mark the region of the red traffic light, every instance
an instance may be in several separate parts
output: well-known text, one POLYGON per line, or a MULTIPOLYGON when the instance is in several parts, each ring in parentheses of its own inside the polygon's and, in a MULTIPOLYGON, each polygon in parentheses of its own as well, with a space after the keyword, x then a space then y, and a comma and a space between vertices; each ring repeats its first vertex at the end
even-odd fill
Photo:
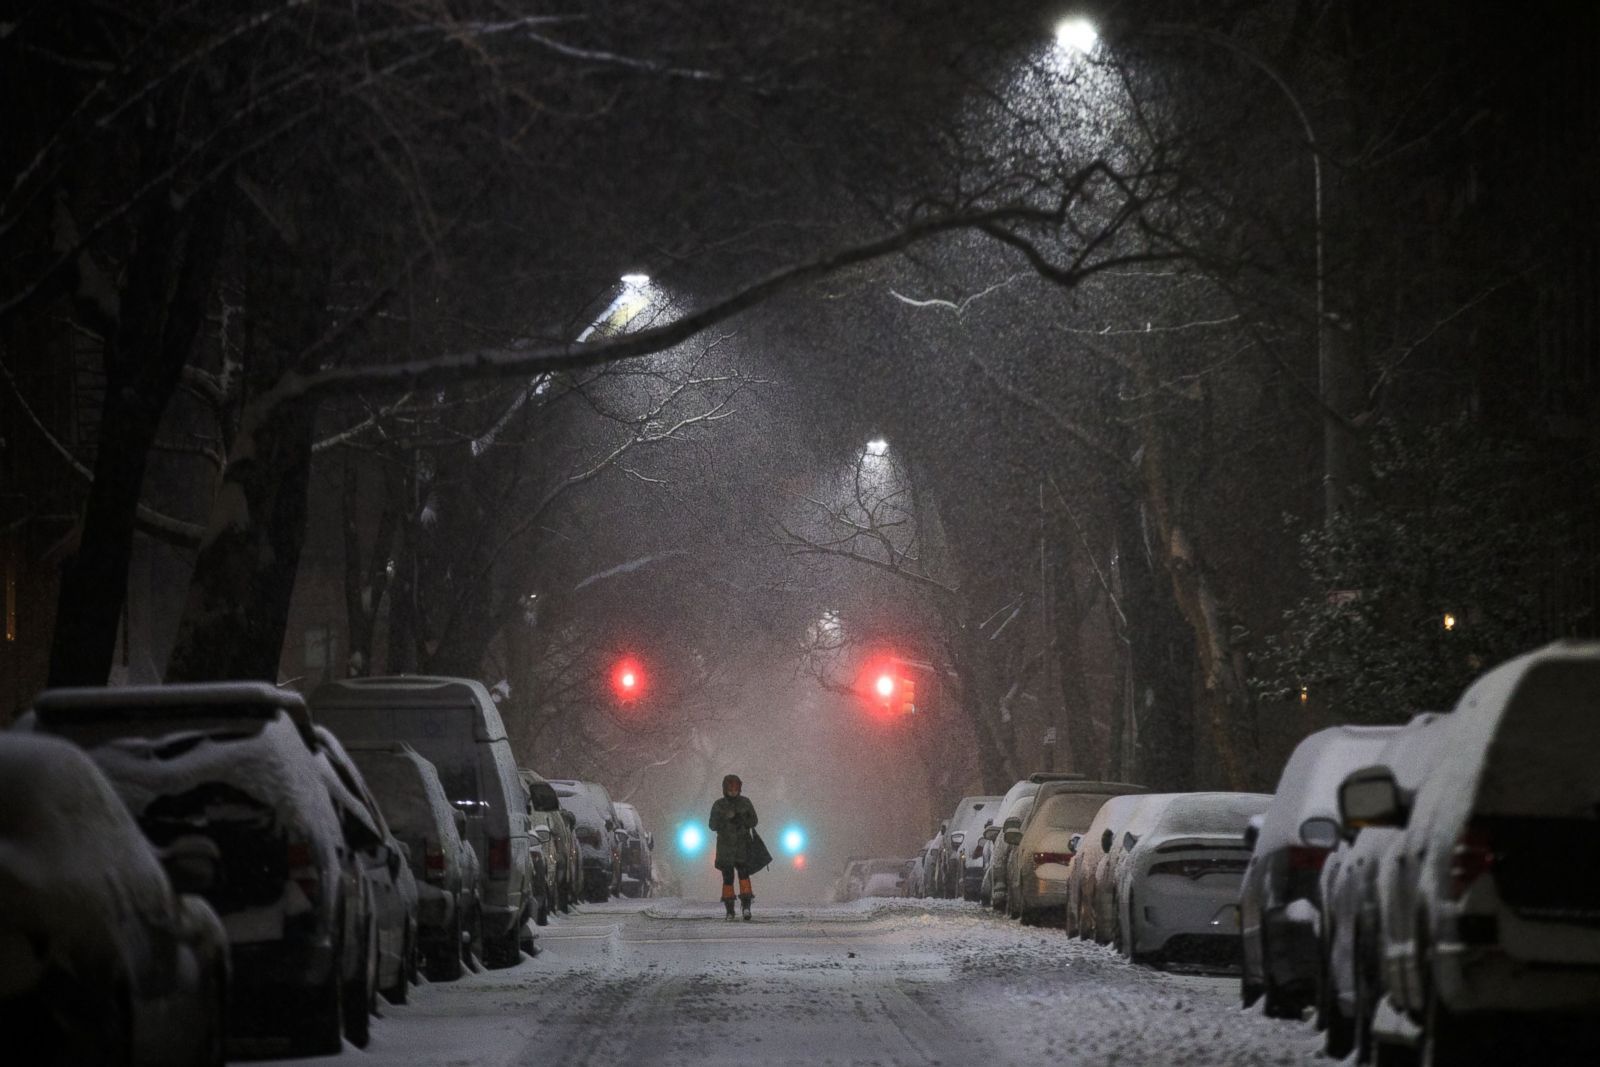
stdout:
POLYGON ((887 712, 895 714, 913 714, 916 710, 916 682, 899 660, 892 659, 871 666, 858 678, 857 691, 865 701, 887 712))
POLYGON ((638 698, 644 687, 644 675, 637 663, 630 659, 624 659, 616 665, 612 673, 612 688, 617 697, 624 701, 630 701, 638 698))
POLYGON ((893 696, 896 686, 896 679, 890 674, 884 673, 879 675, 875 683, 875 689, 879 697, 888 700, 893 696))

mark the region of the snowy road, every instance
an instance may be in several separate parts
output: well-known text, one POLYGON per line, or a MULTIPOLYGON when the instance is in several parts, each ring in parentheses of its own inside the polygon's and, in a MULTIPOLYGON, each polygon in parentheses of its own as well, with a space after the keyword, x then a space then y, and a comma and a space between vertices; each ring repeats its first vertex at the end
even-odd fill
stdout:
POLYGON ((1024 929, 969 903, 879 901, 824 907, 760 907, 756 923, 724 923, 717 905, 657 899, 590 906, 541 930, 541 954, 509 970, 478 973, 453 984, 423 985, 404 1007, 386 1007, 365 1053, 347 1047, 343 1060, 372 1067, 648 1064, 763 1066, 778 1064, 1074 1064, 1245 1065, 1303 1063, 1319 1043, 1309 1029, 1238 1010, 1236 980, 1171 975, 1131 966, 1106 949, 1067 939, 1057 931, 1024 929))

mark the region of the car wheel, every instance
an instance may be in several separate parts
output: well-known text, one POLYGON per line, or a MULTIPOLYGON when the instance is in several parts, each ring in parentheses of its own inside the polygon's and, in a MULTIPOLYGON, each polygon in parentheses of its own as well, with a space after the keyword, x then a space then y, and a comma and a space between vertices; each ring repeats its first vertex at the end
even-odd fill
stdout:
POLYGON ((385 1000, 392 1004, 398 1005, 406 1003, 412 970, 410 961, 412 940, 409 924, 404 933, 400 958, 395 981, 390 987, 379 990, 385 1000))
POLYGON ((1359 924, 1356 931, 1354 977, 1354 1018, 1352 1022, 1352 1043, 1358 1063, 1371 1063, 1373 1059, 1373 1037, 1371 1028, 1377 1005, 1378 982, 1368 965, 1370 946, 1366 945, 1359 924))
POLYGON ((227 973, 225 964, 218 963, 211 978, 211 1009, 207 1014, 204 1041, 199 1051, 198 1063, 203 1067, 224 1067, 226 1059, 226 1027, 227 973))
MULTIPOLYGON (((336 940, 328 979, 323 986, 312 989, 304 1011, 299 1015, 293 1037, 299 1051, 316 1056, 336 1054, 340 1052, 344 1020, 344 984, 341 972, 342 960, 342 943, 336 940)), ((342 918, 338 925, 343 926, 342 918)))
POLYGON ((463 949, 463 923, 458 904, 452 923, 446 930, 445 939, 432 946, 425 965, 425 973, 430 981, 454 981, 460 979, 463 969, 462 955, 463 949))
POLYGON ((370 959, 370 935, 364 928, 359 953, 361 963, 358 975, 346 983, 342 996, 344 1037, 358 1048, 365 1048, 370 1038, 370 1016, 374 993, 372 988, 370 959))
POLYGON ((520 925, 501 935, 490 937, 486 935, 484 939, 484 954, 483 961, 485 966, 492 969, 502 969, 514 966, 520 961, 521 952, 520 943, 520 925))

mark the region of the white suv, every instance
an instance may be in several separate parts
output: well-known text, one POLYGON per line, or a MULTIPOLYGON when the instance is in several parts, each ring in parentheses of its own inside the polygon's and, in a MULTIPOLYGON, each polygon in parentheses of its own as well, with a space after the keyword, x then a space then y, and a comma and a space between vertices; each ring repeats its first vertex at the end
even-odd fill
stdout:
POLYGON ((1466 691, 1456 706, 1447 746, 1408 810, 1390 769, 1379 766, 1352 773, 1341 788, 1341 808, 1348 825, 1404 827, 1404 834, 1379 871, 1386 998, 1373 1024, 1379 1045, 1420 1044, 1428 1064, 1479 1062, 1495 1041, 1506 1040, 1521 1056, 1533 1038, 1596 1044, 1596 1007, 1600 1005, 1600 644, 1557 643, 1509 661, 1483 676, 1466 691))

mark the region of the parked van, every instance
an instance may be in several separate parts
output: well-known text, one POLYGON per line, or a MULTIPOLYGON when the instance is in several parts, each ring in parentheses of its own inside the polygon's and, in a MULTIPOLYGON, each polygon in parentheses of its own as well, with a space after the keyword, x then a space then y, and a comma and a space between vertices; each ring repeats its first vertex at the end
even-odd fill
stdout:
POLYGON ((403 741, 434 764, 447 796, 467 816, 467 836, 481 862, 480 891, 484 963, 495 968, 518 963, 520 934, 535 905, 530 847, 530 805, 500 716, 486 689, 476 680, 443 677, 395 676, 338 680, 321 686, 311 697, 312 715, 344 742, 357 745, 377 741, 403 741))

